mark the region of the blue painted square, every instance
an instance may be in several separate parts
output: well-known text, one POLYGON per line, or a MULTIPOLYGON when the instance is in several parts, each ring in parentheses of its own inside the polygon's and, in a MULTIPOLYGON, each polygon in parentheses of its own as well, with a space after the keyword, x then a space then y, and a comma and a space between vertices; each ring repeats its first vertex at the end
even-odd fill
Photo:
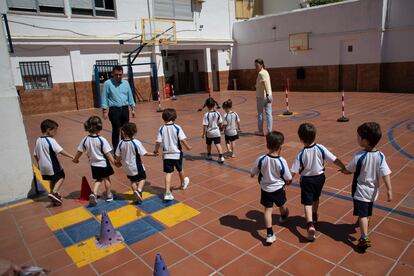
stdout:
POLYGON ((176 200, 168 201, 164 201, 161 197, 157 196, 155 196, 143 201, 142 204, 138 205, 137 207, 143 210, 145 213, 150 214, 155 212, 161 209, 168 207, 177 203, 177 201, 176 200))
POLYGON ((92 218, 82 222, 65 228, 55 232, 55 235, 59 240, 64 247, 68 246, 98 235, 100 232, 100 223, 96 219, 92 218))
POLYGON ((122 235, 125 240, 126 244, 130 245, 136 242, 144 239, 160 231, 164 230, 164 226, 159 223, 150 217, 148 216, 130 223, 123 226, 117 229, 122 235))
POLYGON ((129 204, 127 201, 121 200, 114 200, 110 202, 108 202, 104 200, 98 200, 97 205, 95 206, 87 206, 87 208, 90 212, 96 216, 96 215, 100 215, 104 212, 102 211, 107 211, 107 212, 120 208, 129 204))
POLYGON ((65 231, 61 229, 62 230, 58 230, 60 231, 54 232, 54 233, 57 239, 59 240, 63 247, 67 247, 73 244, 74 244, 73 240, 69 237, 65 231))

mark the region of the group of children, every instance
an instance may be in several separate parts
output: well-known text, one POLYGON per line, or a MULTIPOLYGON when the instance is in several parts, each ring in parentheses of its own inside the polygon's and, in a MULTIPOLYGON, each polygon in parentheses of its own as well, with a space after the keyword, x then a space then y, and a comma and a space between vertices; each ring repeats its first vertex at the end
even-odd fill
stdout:
MULTIPOLYGON (((319 200, 325 181, 324 166, 325 160, 338 166, 340 171, 345 174, 354 173, 352 188, 354 215, 358 217, 362 235, 356 248, 363 250, 371 246, 368 236, 368 219, 372 215, 373 203, 378 198, 379 178, 382 177, 388 192, 388 201, 392 199, 390 176, 391 172, 382 153, 375 148, 381 137, 381 128, 376 122, 368 122, 358 127, 358 143, 364 149, 354 155, 350 163, 346 166, 323 145, 315 143, 316 127, 308 122, 299 126, 298 135, 304 147, 298 154, 289 170, 286 159, 280 156, 285 137, 281 132, 275 131, 268 133, 266 137, 268 153, 258 157, 251 170, 251 177, 257 175, 261 188, 261 203, 265 208, 264 215, 267 232, 266 242, 273 243, 276 239, 272 226, 272 209, 274 203, 279 209, 281 214, 279 222, 283 223, 288 219, 289 210, 286 206, 285 186, 290 184, 296 174, 300 174, 301 203, 304 207, 309 241, 314 241, 318 219, 319 200)), ((171 190, 172 175, 175 169, 178 171, 181 183, 181 189, 186 189, 191 181, 184 173, 182 145, 188 150, 192 150, 183 129, 175 123, 177 116, 175 109, 168 108, 163 111, 162 116, 164 124, 159 128, 154 151, 148 152, 139 140, 135 138, 138 129, 134 123, 127 123, 121 127, 121 140, 114 152, 107 140, 99 134, 103 127, 101 119, 97 116, 91 116, 84 124, 84 128, 88 133, 80 142, 75 156, 65 151, 53 137, 57 134, 58 124, 54 121, 47 119, 41 123, 42 136, 36 140, 34 155, 38 163, 43 179, 50 181, 50 191, 49 196, 54 204, 58 205, 62 204, 62 197, 59 192, 64 180, 65 173, 57 158, 58 153, 70 158, 77 164, 83 153, 87 154, 95 182, 89 201, 91 205, 96 205, 99 188, 104 183, 106 201, 112 201, 114 197, 111 191, 110 177, 114 172, 112 166, 121 167, 123 162, 124 171, 131 183, 131 187, 138 203, 143 200, 142 193, 146 177, 145 170, 141 156, 158 156, 161 145, 163 150, 163 170, 166 174, 164 200, 169 201, 174 199, 171 190)), ((222 104, 226 113, 223 119, 220 113, 215 110, 216 101, 210 97, 204 102, 209 111, 204 114, 202 138, 206 137, 207 151, 207 159, 211 160, 211 146, 213 141, 219 154, 218 162, 225 162, 221 145, 221 131, 224 131, 227 149, 231 157, 235 157, 235 145, 240 129, 240 119, 237 113, 232 110, 232 103, 229 99, 222 104)))
POLYGON ((280 155, 284 141, 284 135, 277 131, 269 132, 266 138, 268 153, 258 157, 251 170, 251 178, 257 175, 261 188, 261 203, 264 207, 264 216, 267 232, 266 243, 273 243, 276 239, 272 226, 272 209, 274 203, 279 209, 281 214, 279 222, 284 223, 287 219, 290 210, 285 206, 286 200, 285 185, 290 185, 295 174, 300 174, 301 203, 304 207, 305 216, 309 241, 314 241, 318 219, 319 199, 325 182, 324 165, 325 161, 333 163, 339 167, 339 171, 345 174, 354 174, 352 185, 353 209, 353 215, 358 217, 359 226, 362 233, 357 245, 357 250, 364 252, 372 244, 368 238, 368 220, 372 216, 373 202, 378 198, 380 177, 384 181, 387 192, 388 201, 392 201, 392 193, 390 177, 391 172, 388 166, 383 153, 375 148, 381 138, 381 130, 379 124, 374 122, 368 122, 359 126, 357 130, 358 145, 363 149, 356 153, 350 163, 346 166, 324 146, 315 142, 316 136, 316 129, 314 125, 309 123, 304 123, 299 126, 298 135, 304 147, 298 154, 289 170, 286 160, 280 155))

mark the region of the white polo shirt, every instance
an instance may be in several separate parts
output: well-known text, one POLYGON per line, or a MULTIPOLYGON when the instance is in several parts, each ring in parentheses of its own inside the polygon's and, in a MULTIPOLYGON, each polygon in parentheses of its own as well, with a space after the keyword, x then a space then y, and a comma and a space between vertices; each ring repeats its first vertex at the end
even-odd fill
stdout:
POLYGON ((179 160, 182 156, 182 149, 180 141, 184 140, 187 138, 184 132, 180 126, 175 124, 165 124, 159 128, 159 131, 156 140, 157 143, 162 143, 163 149, 163 158, 168 159, 179 160))
POLYGON ((219 126, 223 122, 220 113, 216 111, 210 111, 206 113, 205 112, 203 119, 203 126, 207 126, 206 132, 206 136, 209 138, 213 138, 220 137, 221 135, 220 131, 219 126))
POLYGON ((107 163, 105 154, 111 151, 112 149, 108 142, 104 137, 97 135, 95 136, 93 135, 89 135, 84 137, 78 147, 78 151, 82 152, 86 152, 91 166, 100 167, 106 167, 107 163))
POLYGON ((225 114, 224 116, 223 125, 226 126, 225 131, 225 135, 229 136, 233 136, 237 135, 237 122, 241 122, 240 121, 239 115, 235 112, 231 111, 231 112, 225 114))
POLYGON ((292 165, 291 170, 292 173, 298 173, 302 176, 315 176, 324 173, 324 161, 333 162, 337 159, 327 148, 320 144, 314 144, 308 147, 305 147, 299 152, 292 165))
POLYGON ((378 198, 380 178, 383 176, 389 175, 391 171, 386 161, 384 154, 380 151, 358 151, 354 156, 351 161, 346 167, 347 170, 354 173, 354 178, 356 178, 356 183, 352 183, 356 186, 355 193, 353 194, 353 198, 360 201, 369 202, 374 202, 378 198), (359 159, 360 161, 360 168, 358 175, 357 166, 359 159))
POLYGON ((278 190, 282 188, 285 184, 285 180, 288 181, 292 179, 291 173, 288 168, 288 164, 284 158, 279 156, 275 157, 267 154, 259 157, 254 164, 251 170, 251 174, 259 175, 259 182, 261 186, 261 189, 267 192, 273 192, 278 190))
POLYGON ((57 153, 58 155, 63 149, 57 142, 53 137, 42 136, 37 139, 35 143, 34 154, 38 159, 39 169, 42 175, 46 175, 50 176, 55 174, 63 169, 57 157, 57 153))
POLYGON ((122 158, 125 172, 127 176, 134 176, 141 172, 145 171, 142 161, 140 156, 144 156, 147 152, 146 150, 140 141, 136 139, 130 140, 121 140, 117 147, 115 152, 115 156, 122 158))

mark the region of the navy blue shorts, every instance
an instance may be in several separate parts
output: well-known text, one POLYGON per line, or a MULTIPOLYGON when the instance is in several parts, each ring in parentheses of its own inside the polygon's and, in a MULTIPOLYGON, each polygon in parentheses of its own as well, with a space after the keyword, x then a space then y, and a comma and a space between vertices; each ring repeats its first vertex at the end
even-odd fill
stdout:
POLYGON ((225 135, 225 139, 226 143, 228 143, 236 140, 239 139, 239 135, 238 134, 231 136, 225 135))
POLYGON ((145 171, 141 172, 136 175, 132 176, 127 176, 128 179, 132 182, 136 183, 137 182, 141 182, 139 181, 144 180, 146 179, 146 175, 145 171))
POLYGON ((183 162, 182 158, 178 159, 164 159, 163 162, 163 168, 165 173, 170 173, 174 172, 174 168, 176 168, 178 172, 181 172, 182 170, 183 162))
POLYGON ((93 179, 98 180, 98 181, 108 177, 114 174, 114 172, 112 167, 108 162, 106 167, 101 167, 91 166, 92 174, 93 179))
POLYGON ((353 204, 354 208, 353 213, 354 216, 363 217, 368 217, 372 216, 373 204, 373 202, 365 202, 354 199, 353 200, 353 204))
POLYGON ((261 198, 260 203, 266 208, 272 208, 274 203, 277 207, 279 207, 283 206, 286 202, 286 195, 285 190, 286 189, 282 188, 272 192, 267 192, 261 189, 261 198))
POLYGON ((221 137, 217 137, 211 138, 206 137, 206 143, 207 145, 211 145, 214 141, 214 144, 220 144, 221 142, 221 137))
POLYGON ((321 194, 321 192, 325 182, 325 177, 324 173, 319 175, 313 176, 302 176, 300 180, 301 194, 301 204, 306 205, 312 205, 314 201, 318 201, 321 194))
POLYGON ((57 183, 60 179, 65 178, 65 175, 64 170, 62 170, 53 175, 42 175, 43 180, 51 181, 53 183, 57 183))

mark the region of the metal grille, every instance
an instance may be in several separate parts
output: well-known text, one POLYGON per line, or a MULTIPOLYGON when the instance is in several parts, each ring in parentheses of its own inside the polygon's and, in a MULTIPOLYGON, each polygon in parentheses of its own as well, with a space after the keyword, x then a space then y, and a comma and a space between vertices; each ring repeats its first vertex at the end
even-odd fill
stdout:
POLYGON ((19 62, 23 84, 25 90, 51 89, 53 86, 50 68, 49 61, 38 61, 34 62, 19 62))
POLYGON ((112 60, 98 60, 97 59, 96 64, 99 74, 99 79, 101 83, 108 79, 112 77, 112 72, 113 66, 118 65, 118 60, 114 59, 110 59, 112 60))

